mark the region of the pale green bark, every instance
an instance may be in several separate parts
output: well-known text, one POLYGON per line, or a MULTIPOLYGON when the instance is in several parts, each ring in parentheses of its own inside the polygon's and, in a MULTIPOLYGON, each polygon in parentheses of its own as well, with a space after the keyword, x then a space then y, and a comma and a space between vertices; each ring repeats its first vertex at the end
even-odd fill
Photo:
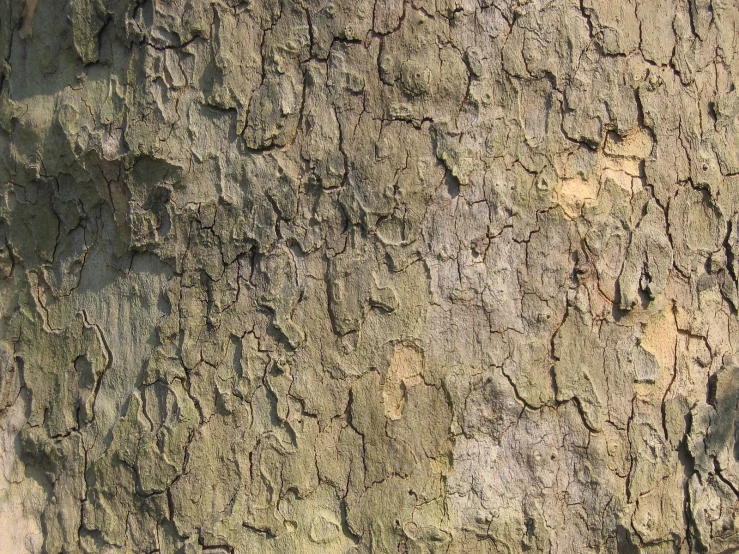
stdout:
POLYGON ((109 0, 0 0, 0 553, 305 553, 728 552, 739 547, 739 395, 737 266, 739 193, 739 5, 729 0, 109 0))

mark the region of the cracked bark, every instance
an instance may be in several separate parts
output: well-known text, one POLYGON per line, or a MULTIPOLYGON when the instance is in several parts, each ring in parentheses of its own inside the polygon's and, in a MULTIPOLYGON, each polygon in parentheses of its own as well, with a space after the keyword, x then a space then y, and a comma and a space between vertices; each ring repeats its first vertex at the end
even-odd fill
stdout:
POLYGON ((0 553, 303 553, 728 552, 739 548, 739 321, 739 159, 738 4, 720 0, 565 0, 520 2, 504 0, 112 0, 1 0, 0 19, 0 553))

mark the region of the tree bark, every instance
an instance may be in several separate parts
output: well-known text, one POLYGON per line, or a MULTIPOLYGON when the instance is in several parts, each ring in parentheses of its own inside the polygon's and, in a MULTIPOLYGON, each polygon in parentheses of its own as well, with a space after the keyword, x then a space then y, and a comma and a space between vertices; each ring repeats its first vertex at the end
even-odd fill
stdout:
POLYGON ((728 0, 0 0, 0 553, 423 553, 728 552, 739 547, 739 319, 737 214, 739 210, 739 4, 728 0))

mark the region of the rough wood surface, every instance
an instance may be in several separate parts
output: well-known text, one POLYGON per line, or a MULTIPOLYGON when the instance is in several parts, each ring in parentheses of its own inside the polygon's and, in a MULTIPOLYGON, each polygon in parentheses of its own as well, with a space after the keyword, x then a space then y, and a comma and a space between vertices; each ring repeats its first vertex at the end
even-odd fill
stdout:
POLYGON ((0 0, 0 553, 369 554, 735 552, 739 545, 739 217, 739 3, 725 0, 0 0))

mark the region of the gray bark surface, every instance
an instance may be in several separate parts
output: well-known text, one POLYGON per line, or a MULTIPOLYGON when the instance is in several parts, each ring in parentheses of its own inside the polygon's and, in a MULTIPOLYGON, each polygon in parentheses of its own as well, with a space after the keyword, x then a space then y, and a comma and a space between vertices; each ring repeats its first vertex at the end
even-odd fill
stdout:
POLYGON ((663 553, 735 552, 739 547, 739 219, 739 3, 722 0, 0 0, 0 553, 292 554, 663 553))

